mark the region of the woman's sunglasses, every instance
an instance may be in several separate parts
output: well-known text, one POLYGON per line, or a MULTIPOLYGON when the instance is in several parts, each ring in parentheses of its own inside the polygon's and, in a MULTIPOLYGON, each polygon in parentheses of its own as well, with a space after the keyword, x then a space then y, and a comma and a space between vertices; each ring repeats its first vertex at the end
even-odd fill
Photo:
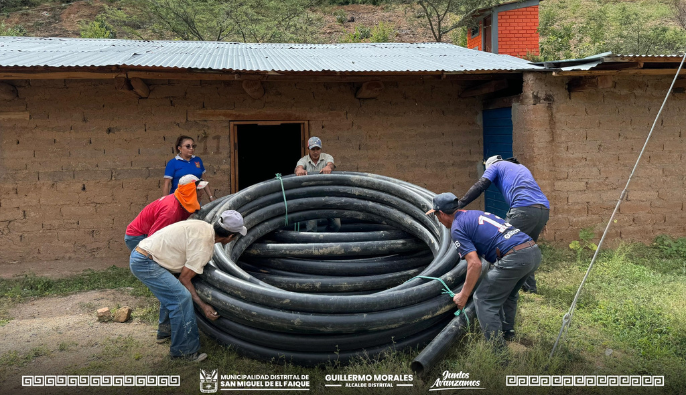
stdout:
POLYGON ((182 146, 188 149, 192 149, 190 148, 194 149, 197 148, 197 144, 193 144, 193 145, 188 144, 186 145, 182 146))

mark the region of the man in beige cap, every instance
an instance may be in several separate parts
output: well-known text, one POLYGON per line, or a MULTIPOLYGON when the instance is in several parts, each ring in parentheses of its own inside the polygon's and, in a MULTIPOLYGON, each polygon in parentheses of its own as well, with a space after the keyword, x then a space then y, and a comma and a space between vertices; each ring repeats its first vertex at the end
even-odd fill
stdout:
MULTIPOLYGON (((301 176, 321 174, 330 174, 335 168, 334 159, 331 155, 321 152, 322 148, 322 143, 320 138, 312 136, 308 141, 308 154, 301 158, 297 163, 294 172, 297 176, 301 176)), ((341 229, 341 223, 340 218, 327 218, 327 231, 336 232, 341 229)), ((306 221, 306 232, 317 232, 317 219, 306 221)))
POLYGON ((215 243, 229 244, 239 234, 244 236, 247 232, 241 214, 232 210, 222 212, 219 220, 214 225, 200 220, 186 220, 167 226, 139 243, 131 253, 130 268, 133 274, 147 286, 160 302, 160 313, 157 337, 158 343, 162 343, 171 337, 170 358, 199 362, 205 359, 208 355, 199 352, 200 346, 199 337, 193 305, 194 301, 209 320, 216 320, 219 316, 214 308, 201 300, 197 294, 191 280, 196 274, 202 274, 204 267, 212 257, 215 243), (178 273, 178 279, 173 275, 178 273))

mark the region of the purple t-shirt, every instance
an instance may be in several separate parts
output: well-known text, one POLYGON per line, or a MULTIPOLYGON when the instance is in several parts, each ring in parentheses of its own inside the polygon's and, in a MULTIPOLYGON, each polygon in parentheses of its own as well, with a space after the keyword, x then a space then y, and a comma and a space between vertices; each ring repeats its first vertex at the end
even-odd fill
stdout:
POLYGON ((530 206, 536 204, 540 204, 549 209, 550 207, 549 202, 534 179, 531 173, 525 166, 506 161, 498 161, 487 168, 482 176, 491 181, 500 191, 503 195, 505 200, 511 208, 530 206))
POLYGON ((532 239, 527 235, 511 225, 501 218, 493 214, 477 210, 458 210, 451 228, 451 236, 455 247, 463 259, 471 251, 476 251, 478 255, 483 257, 488 261, 492 263, 496 262, 497 258, 496 247, 503 255, 515 246, 522 244, 532 239))

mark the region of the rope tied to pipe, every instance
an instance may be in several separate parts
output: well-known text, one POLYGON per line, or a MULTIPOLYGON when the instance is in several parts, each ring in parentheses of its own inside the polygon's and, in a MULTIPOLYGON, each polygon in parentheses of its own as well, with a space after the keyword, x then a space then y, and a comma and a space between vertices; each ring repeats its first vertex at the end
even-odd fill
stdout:
POLYGON ((280 181, 284 202, 285 208, 285 225, 289 225, 288 216, 288 208, 283 181, 282 177, 280 173, 275 173, 275 178, 280 181))
MULTIPOLYGON (((443 285, 444 289, 441 294, 445 294, 450 295, 451 299, 456 295, 447 285, 442 279, 434 277, 424 276, 416 276, 406 281, 406 282, 411 280, 415 278, 427 279, 430 280, 438 281, 443 285)), ((455 312, 455 316, 459 316, 461 314, 459 313, 464 313, 464 307, 463 309, 459 309, 455 312)), ((467 322, 467 325, 469 325, 469 319, 465 313, 464 316, 467 322)))

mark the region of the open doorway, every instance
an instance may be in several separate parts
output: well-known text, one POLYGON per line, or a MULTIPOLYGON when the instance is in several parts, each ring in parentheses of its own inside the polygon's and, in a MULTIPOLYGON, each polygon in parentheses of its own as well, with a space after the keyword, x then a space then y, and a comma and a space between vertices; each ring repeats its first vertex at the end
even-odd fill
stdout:
POLYGON ((307 122, 271 122, 235 122, 231 124, 231 135, 233 149, 231 179, 231 191, 235 192, 260 182, 274 178, 276 173, 284 175, 292 174, 298 160, 305 155, 304 144, 308 137, 307 122))

